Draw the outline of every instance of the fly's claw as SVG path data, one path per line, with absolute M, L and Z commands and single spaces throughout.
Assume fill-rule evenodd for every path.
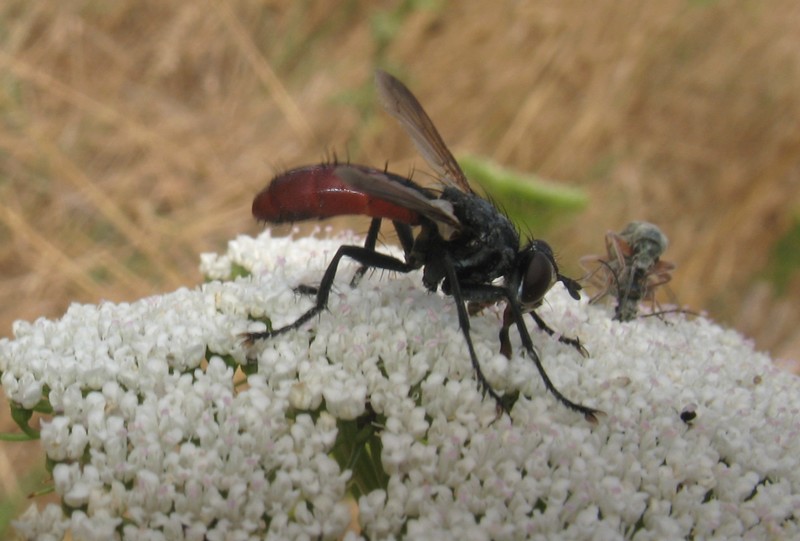
M 509 405 L 508 397 L 499 395 L 491 386 L 482 373 L 478 373 L 477 376 L 478 384 L 478 388 L 484 399 L 487 394 L 495 401 L 499 416 L 503 413 L 510 415 L 511 406 L 516 401 L 516 397 L 511 401 L 511 405 Z
M 588 358 L 590 355 L 588 351 L 581 342 L 578 337 L 574 338 L 569 338 L 561 337 L 560 341 L 575 348 L 584 358 Z
M 598 417 L 603 417 L 607 414 L 603 411 L 595 409 L 588 409 L 583 412 L 585 420 L 593 425 L 597 425 L 599 422 Z
M 242 344 L 247 347 L 253 346 L 256 341 L 271 338 L 274 334 L 269 331 L 265 331 L 261 332 L 250 332 L 242 333 L 238 336 L 242 340 Z

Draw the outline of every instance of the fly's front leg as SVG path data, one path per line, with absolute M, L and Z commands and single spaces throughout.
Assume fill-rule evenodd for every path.
M 250 344 L 258 340 L 273 337 L 298 328 L 326 308 L 333 283 L 341 258 L 346 256 L 354 260 L 367 268 L 371 267 L 405 273 L 415 269 L 406 263 L 394 257 L 379 253 L 364 247 L 347 245 L 339 248 L 331 261 L 324 274 L 317 292 L 315 305 L 292 323 L 276 330 L 244 334 L 245 342 Z
M 528 355 L 533 361 L 547 389 L 565 406 L 584 415 L 585 419 L 593 423 L 597 423 L 597 415 L 601 412 L 572 401 L 563 395 L 553 384 L 543 366 L 540 358 L 534 348 L 532 340 L 524 323 L 522 310 L 518 301 L 509 289 L 501 286 L 487 285 L 476 285 L 467 287 L 459 291 L 461 311 L 466 315 L 466 310 L 463 305 L 463 300 L 469 300 L 479 302 L 506 300 L 507 304 L 506 312 L 509 316 L 504 316 L 503 330 L 501 328 L 501 343 L 504 337 L 508 343 L 508 328 L 512 323 L 516 324 L 523 345 Z
M 589 353 L 583 345 L 578 337 L 571 338 L 560 335 L 558 337 L 558 341 L 562 343 L 573 347 L 584 357 L 588 357 Z M 553 336 L 555 335 L 555 331 L 547 325 L 547 324 L 535 311 L 531 311 L 530 314 L 533 319 L 541 330 L 545 331 L 548 335 Z M 505 317 L 504 319 L 504 326 L 505 324 Z
M 570 409 L 583 414 L 585 419 L 593 424 L 597 424 L 597 415 L 603 413 L 598 410 L 584 406 L 569 399 L 560 392 L 551 381 L 543 366 L 539 357 L 535 350 L 530 336 L 524 323 L 522 310 L 517 300 L 508 291 L 508 306 L 511 312 L 511 318 L 516 325 L 524 348 L 534 362 L 547 389 L 563 404 Z
M 507 305 L 503 314 L 503 323 L 499 335 L 500 345 L 500 353 L 510 359 L 513 352 L 510 340 L 509 331 L 510 327 L 514 322 L 511 311 L 510 306 Z M 589 357 L 589 352 L 583 345 L 578 337 L 573 338 L 560 335 L 557 340 L 562 343 L 573 347 L 584 357 Z M 544 331 L 550 336 L 554 336 L 556 333 L 534 310 L 529 313 L 540 329 Z

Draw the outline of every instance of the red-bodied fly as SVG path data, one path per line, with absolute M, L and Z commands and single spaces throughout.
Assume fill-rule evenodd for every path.
M 508 412 L 509 406 L 484 376 L 470 336 L 470 316 L 467 305 L 478 308 L 504 301 L 506 306 L 500 337 L 502 353 L 511 354 L 508 330 L 512 324 L 516 326 L 524 349 L 535 364 L 548 390 L 563 404 L 594 422 L 599 411 L 572 401 L 563 395 L 550 380 L 534 347 L 522 316 L 529 312 L 537 325 L 550 334 L 555 334 L 535 312 L 548 290 L 557 282 L 562 282 L 572 297 L 578 299 L 581 286 L 574 280 L 560 274 L 551 247 L 543 240 L 531 240 L 521 246 L 519 233 L 509 220 L 491 203 L 473 192 L 463 172 L 419 102 L 406 86 L 388 73 L 378 70 L 376 74 L 376 86 L 383 109 L 398 120 L 437 176 L 439 185 L 436 189 L 423 187 L 407 178 L 387 171 L 360 165 L 320 164 L 293 169 L 277 176 L 253 201 L 253 214 L 260 221 L 280 223 L 345 215 L 365 215 L 373 218 L 364 246 L 344 245 L 339 248 L 324 273 L 319 286 L 302 290 L 316 295 L 315 305 L 289 325 L 274 330 L 246 334 L 247 342 L 270 338 L 298 328 L 326 308 L 340 259 L 346 256 L 360 263 L 354 282 L 370 267 L 405 273 L 422 268 L 424 286 L 431 291 L 439 290 L 454 298 L 459 322 L 480 389 L 491 396 L 502 410 Z M 376 251 L 375 246 L 382 219 L 392 220 L 405 254 L 405 261 Z M 561 341 L 585 353 L 579 340 L 560 337 Z M 416 236 L 412 227 L 419 227 Z

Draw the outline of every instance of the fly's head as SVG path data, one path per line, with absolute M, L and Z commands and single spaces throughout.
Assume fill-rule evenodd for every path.
M 620 232 L 619 236 L 629 244 L 632 250 L 631 265 L 637 269 L 644 270 L 649 269 L 658 262 L 659 258 L 668 247 L 668 240 L 665 234 L 655 225 L 648 222 L 632 221 Z
M 517 270 L 519 277 L 518 293 L 520 302 L 526 311 L 530 311 L 541 305 L 543 298 L 556 282 L 562 282 L 572 298 L 579 300 L 581 287 L 578 282 L 559 273 L 558 267 L 551 247 L 543 240 L 533 240 L 519 253 Z

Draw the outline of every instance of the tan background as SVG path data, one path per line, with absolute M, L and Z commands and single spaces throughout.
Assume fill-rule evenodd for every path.
M 13 319 L 58 318 L 71 302 L 127 301 L 199 283 L 199 252 L 223 250 L 227 239 L 261 230 L 249 214 L 251 198 L 277 170 L 318 161 L 335 153 L 359 162 L 405 172 L 423 164 L 400 129 L 376 108 L 371 88 L 371 73 L 378 64 L 401 77 L 420 98 L 455 154 L 480 154 L 512 167 L 586 189 L 590 207 L 546 233 L 565 268 L 577 276 L 577 257 L 602 250 L 603 234 L 637 218 L 659 223 L 672 241 L 665 258 L 678 264 L 671 288 L 680 301 L 754 337 L 758 346 L 787 362 L 800 358 L 799 274 L 790 270 L 780 292 L 767 280 L 774 275 L 774 247 L 798 222 L 800 207 L 800 5 L 795 0 L 749 1 L 574 2 L 570 1 L 237 1 L 231 2 L 123 1 L 119 2 L 6 0 L 0 10 L 0 336 L 10 336 Z M 0 443 L 0 512 L 18 513 L 30 470 L 36 480 L 42 460 L 36 445 Z M 14 430 L 1 403 L 0 430 Z M 365 232 L 364 219 L 346 223 Z

